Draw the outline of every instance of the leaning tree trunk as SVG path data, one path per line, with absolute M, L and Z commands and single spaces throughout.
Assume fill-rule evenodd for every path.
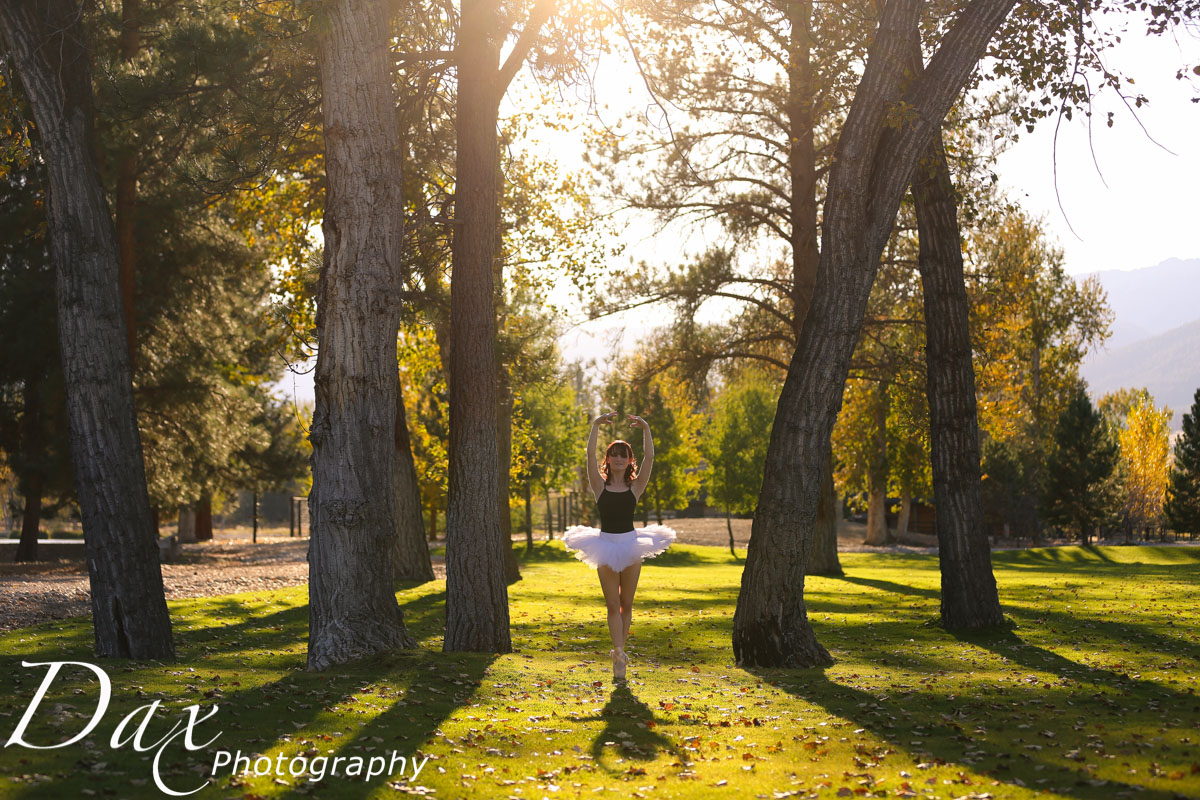
M 403 262 L 401 163 L 392 81 L 389 12 L 379 0 L 335 0 L 317 31 L 316 46 L 322 87 L 327 188 L 323 227 L 325 249 L 318 289 L 318 357 L 315 381 L 315 411 L 311 428 L 313 485 L 309 498 L 311 537 L 308 551 L 310 612 L 308 668 L 315 671 L 390 649 L 416 646 L 406 629 L 393 589 L 393 551 L 396 534 L 396 504 L 394 479 L 397 375 L 395 348 L 399 321 L 399 267 Z
M 497 7 L 486 0 L 467 0 L 462 4 L 458 67 L 456 183 L 451 289 L 449 490 L 448 494 L 446 559 L 447 581 L 445 651 L 511 652 L 505 557 L 498 511 L 497 376 L 494 269 L 497 211 L 498 107 L 501 93 L 495 85 L 500 53 Z
M 8 0 L 0 4 L 0 27 L 32 108 L 43 148 L 49 181 L 48 221 L 51 255 L 55 268 L 59 342 L 66 393 L 72 457 L 84 531 L 91 590 L 96 655 L 106 658 L 173 659 L 174 651 L 134 409 L 131 370 L 122 315 L 117 246 L 113 222 L 95 162 L 91 75 L 79 4 L 73 0 Z
M 832 447 L 826 451 L 825 467 L 822 472 L 822 484 L 813 542 L 805 574 L 827 576 L 839 576 L 844 574 L 838 555 L 838 521 L 840 516 L 837 495 L 832 474 Z
M 921 77 L 904 92 L 911 31 L 923 5 L 917 0 L 891 0 L 884 7 L 864 72 L 839 137 L 824 208 L 820 277 L 780 397 L 765 464 L 765 473 L 734 620 L 733 647 L 738 664 L 765 667 L 799 667 L 830 663 L 828 652 L 816 641 L 803 602 L 805 568 L 815 528 L 823 458 L 841 403 L 853 350 L 859 336 L 870 290 L 900 203 L 916 164 L 1014 0 L 974 0 L 961 12 Z M 904 125 L 895 126 L 888 117 L 901 101 L 906 105 Z
M 426 537 L 422 511 L 420 489 L 412 452 L 406 417 L 406 411 L 398 380 L 399 376 L 397 371 L 397 383 L 395 413 L 393 478 L 396 508 L 396 534 L 394 538 L 393 557 L 394 579 L 399 580 L 425 582 L 435 579 Z
M 1000 625 L 1003 621 L 984 523 L 975 384 L 969 326 L 969 304 L 964 283 L 962 254 L 955 195 L 939 132 L 934 138 L 923 164 L 914 176 L 913 187 L 919 239 L 918 263 L 923 289 L 926 330 L 927 395 L 930 412 L 930 444 L 941 581 L 941 620 L 947 629 L 972 629 Z

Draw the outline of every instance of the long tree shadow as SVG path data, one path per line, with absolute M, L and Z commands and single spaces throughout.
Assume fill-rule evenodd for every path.
M 822 670 L 780 670 L 751 668 L 746 671 L 806 701 L 848 721 L 891 746 L 881 750 L 858 750 L 862 770 L 877 766 L 896 750 L 904 749 L 924 767 L 961 764 L 975 772 L 1012 787 L 1039 786 L 1054 778 L 1053 791 L 1083 800 L 1106 800 L 1130 791 L 1147 800 L 1166 800 L 1180 797 L 1175 793 L 1112 780 L 1098 780 L 1087 767 L 1061 764 L 1030 753 L 1041 753 L 1043 745 L 1035 744 L 1024 750 L 1023 737 L 1007 743 L 1001 734 L 988 733 L 984 725 L 1001 725 L 989 704 L 948 694 L 927 693 L 906 704 L 889 695 L 869 692 L 831 680 Z M 1044 706 L 1047 696 L 1064 703 L 1060 693 L 1030 689 L 1026 699 L 1007 701 L 1020 709 L 1035 703 Z M 920 749 L 906 748 L 897 738 L 902 728 L 921 737 L 909 744 Z M 949 782 L 967 785 L 969 777 L 961 773 Z
M 670 719 L 656 718 L 652 709 L 635 695 L 626 683 L 617 683 L 606 704 L 598 715 L 585 717 L 569 717 L 574 722 L 602 721 L 605 727 L 594 737 L 590 750 L 593 761 L 597 766 L 610 774 L 628 773 L 645 768 L 636 766 L 624 767 L 610 766 L 606 761 L 606 750 L 611 751 L 614 762 L 629 759 L 645 763 L 653 762 L 664 752 L 675 756 L 673 766 L 684 769 L 685 757 L 681 748 L 659 729 L 674 724 Z
M 367 764 L 371 758 L 385 758 L 391 765 L 393 753 L 406 759 L 395 772 L 380 774 L 368 781 L 361 777 L 327 774 L 322 780 L 338 782 L 338 797 L 363 798 L 377 794 L 381 784 L 388 782 L 401 791 L 418 785 L 436 770 L 438 761 L 433 756 L 426 762 L 420 746 L 438 735 L 439 729 L 458 709 L 468 705 L 496 657 L 493 653 L 434 653 L 426 650 L 384 655 L 371 661 L 388 675 L 399 673 L 406 679 L 403 698 L 391 697 L 391 704 L 335 748 L 319 748 L 331 765 L 334 758 L 362 758 Z M 312 794 L 311 781 L 304 777 L 293 780 L 292 788 L 283 797 L 303 797 Z M 460 741 L 447 740 L 451 746 L 462 748 L 482 747 L 484 743 L 467 737 Z M 415 774 L 419 765 L 422 774 Z

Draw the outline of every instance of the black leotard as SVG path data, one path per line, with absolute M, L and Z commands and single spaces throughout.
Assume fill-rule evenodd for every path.
M 633 515 L 637 500 L 632 491 L 618 492 L 609 491 L 606 486 L 597 500 L 597 504 L 601 521 L 601 531 L 611 533 L 625 533 L 633 530 Z

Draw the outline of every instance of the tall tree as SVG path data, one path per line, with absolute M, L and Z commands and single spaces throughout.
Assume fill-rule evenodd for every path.
M 1042 499 L 1043 513 L 1048 521 L 1065 529 L 1075 531 L 1086 546 L 1099 526 L 1113 518 L 1117 510 L 1116 488 L 1112 479 L 1119 457 L 1119 450 L 1111 429 L 1103 417 L 1092 405 L 1085 391 L 1081 386 L 1058 420 L 1054 430 L 1054 445 L 1047 458 L 1045 486 Z
M 316 407 L 311 429 L 313 486 L 310 496 L 310 621 L 308 669 L 319 670 L 381 651 L 415 646 L 393 592 L 393 549 L 396 532 L 394 475 L 397 377 L 396 342 L 400 321 L 400 273 L 404 250 L 402 173 L 390 51 L 391 29 L 388 5 L 377 0 L 332 0 L 313 23 L 323 96 L 327 195 L 323 225 L 325 248 L 317 301 L 318 360 L 315 382 Z
M 712 418 L 702 438 L 701 448 L 708 464 L 705 479 L 709 504 L 725 510 L 731 555 L 737 556 L 730 515 L 753 513 L 761 485 L 768 435 L 773 420 L 777 389 L 760 371 L 748 372 L 724 388 L 713 403 Z
M 1124 426 L 1118 431 L 1119 459 L 1125 515 L 1131 528 L 1145 530 L 1162 525 L 1163 516 L 1171 470 L 1168 444 L 1172 411 L 1167 407 L 1155 408 L 1152 398 L 1147 397 L 1139 400 L 1129 411 Z
M 87 549 L 97 656 L 128 658 L 173 658 L 174 653 L 133 403 L 132 376 L 120 301 L 117 245 L 112 218 L 95 162 L 94 114 L 89 55 L 80 6 L 70 0 L 31 1 L 0 4 L 0 25 L 36 121 L 49 180 L 48 215 L 52 259 L 55 265 L 59 336 L 73 457 Z
M 541 28 L 553 9 L 553 0 L 539 0 L 502 65 L 499 57 L 506 35 L 499 5 L 489 0 L 465 0 L 455 48 L 457 69 L 456 133 L 457 139 L 454 198 L 455 224 L 452 255 L 449 386 L 450 398 L 449 482 L 447 516 L 447 587 L 445 651 L 511 651 L 504 548 L 511 548 L 499 521 L 500 476 L 497 440 L 498 391 L 495 346 L 496 328 L 497 218 L 499 163 L 497 124 L 501 99 L 535 44 Z
M 909 83 L 904 76 L 911 51 L 910 35 L 923 6 L 918 0 L 891 0 L 883 10 L 866 65 L 841 132 L 824 205 L 819 279 L 783 389 L 768 451 L 766 471 L 734 621 L 733 646 L 738 663 L 760 666 L 808 666 L 830 662 L 829 653 L 815 640 L 803 601 L 805 564 L 816 520 L 820 475 L 868 296 L 898 209 L 916 164 L 1012 6 L 1011 0 L 974 0 L 958 15 L 920 76 Z M 898 106 L 906 110 L 902 124 L 896 124 L 893 116 Z
M 984 530 L 975 378 L 972 357 L 968 299 L 964 281 L 962 243 L 955 192 L 940 130 L 933 136 L 912 184 L 919 239 L 918 265 L 922 281 L 926 329 L 927 397 L 930 416 L 930 447 L 941 580 L 941 621 L 947 629 L 978 629 L 1004 623 L 990 557 L 990 543 Z M 917 65 L 920 61 L 920 41 L 914 24 L 912 47 Z
M 1200 389 L 1198 389 L 1189 413 L 1184 414 L 1181 432 L 1175 443 L 1167 505 L 1165 510 L 1169 524 L 1176 532 L 1200 533 Z

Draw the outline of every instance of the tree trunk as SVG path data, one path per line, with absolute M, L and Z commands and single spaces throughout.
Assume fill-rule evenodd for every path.
M 817 198 L 818 184 L 815 138 L 815 97 L 817 90 L 812 62 L 814 44 L 811 30 L 813 11 L 813 0 L 800 0 L 787 4 L 790 32 L 788 43 L 789 56 L 788 79 L 788 126 L 791 139 L 789 151 L 790 205 L 790 232 L 793 266 L 793 330 L 798 341 L 817 282 L 819 266 Z M 843 575 L 837 553 L 837 498 L 831 471 L 828 467 L 822 474 L 821 499 L 818 508 L 816 535 L 808 566 L 809 574 L 828 575 Z
M 435 541 L 437 538 L 438 511 L 437 502 L 432 502 L 430 508 L 430 516 L 429 541 Z
M 919 235 L 919 269 L 922 280 L 926 326 L 927 395 L 930 412 L 930 444 L 942 593 L 940 618 L 947 629 L 972 629 L 1001 625 L 1003 618 L 990 559 L 990 547 L 984 526 L 975 386 L 969 325 L 969 304 L 964 282 L 961 239 L 957 217 L 956 198 L 939 132 L 932 141 L 923 166 L 914 176 L 913 187 Z
M 907 531 L 911 515 L 912 503 L 911 491 L 905 488 L 902 493 L 901 503 L 897 522 L 895 539 L 901 539 Z
M 22 394 L 21 451 L 24 504 L 21 533 L 15 557 L 16 562 L 37 561 L 46 455 L 44 446 L 42 376 L 36 374 L 26 379 Z
M 179 507 L 177 534 L 177 541 L 181 543 L 194 543 L 197 541 L 196 530 L 196 511 L 186 506 Z
M 19 562 L 28 562 L 37 560 L 43 488 L 43 477 L 40 471 L 34 471 L 27 479 L 24 494 L 24 505 L 21 534 L 14 561 Z
M 435 579 L 425 533 L 419 484 L 412 452 L 398 370 L 395 401 L 393 482 L 395 494 L 395 509 L 396 532 L 393 542 L 393 567 L 395 580 L 425 582 Z
M 876 384 L 876 396 L 873 410 L 874 422 L 871 463 L 868 472 L 868 506 L 867 533 L 863 544 L 874 546 L 887 545 L 890 540 L 886 519 L 888 463 L 887 448 L 888 382 L 881 381 Z
M 213 539 L 212 513 L 212 499 L 210 494 L 206 493 L 201 496 L 197 504 L 196 511 L 195 534 L 197 541 L 207 541 Z
M 486 0 L 464 0 L 458 44 L 457 153 L 451 292 L 449 491 L 447 513 L 447 578 L 445 651 L 511 652 L 505 556 L 497 498 L 497 376 L 494 269 L 497 213 L 498 106 L 501 92 L 495 86 L 500 44 L 496 6 Z
M 736 558 L 737 554 L 735 546 L 735 541 L 732 529 L 730 509 L 726 505 L 726 515 L 727 529 L 729 541 L 729 546 L 732 556 Z
M 315 381 L 315 412 L 311 428 L 313 485 L 309 498 L 311 537 L 308 551 L 310 612 L 308 670 L 320 670 L 386 650 L 416 646 L 406 629 L 394 592 L 393 552 L 397 529 L 394 471 L 397 376 L 396 343 L 399 321 L 399 271 L 403 256 L 400 140 L 392 88 L 389 13 L 384 3 L 367 0 L 332 1 L 315 38 L 322 87 L 327 188 L 323 227 L 325 249 L 318 289 L 318 357 Z
M 841 402 L 853 350 L 859 336 L 869 294 L 901 200 L 916 164 L 1014 0 L 974 0 L 960 13 L 921 78 L 902 96 L 910 32 L 922 9 L 918 0 L 890 0 L 884 8 L 859 87 L 839 136 L 823 216 L 819 279 L 780 397 L 765 464 L 765 472 L 734 620 L 733 645 L 736 661 L 743 666 L 804 667 L 830 663 L 828 652 L 816 641 L 803 604 L 805 569 L 814 534 L 824 457 Z M 898 101 L 905 101 L 912 112 L 898 128 L 888 123 Z
M 826 454 L 826 466 L 822 473 L 822 485 L 813 544 L 806 573 L 811 575 L 832 576 L 839 576 L 844 574 L 838 555 L 838 529 L 839 511 L 838 498 L 832 474 L 832 449 L 830 445 Z
M 83 523 L 91 589 L 96 655 L 103 657 L 173 660 L 174 652 L 134 410 L 131 371 L 121 308 L 117 246 L 113 222 L 95 162 L 93 102 L 89 61 L 79 6 L 72 0 L 0 2 L 0 26 L 32 108 L 43 147 L 49 183 L 48 221 L 51 256 L 55 267 L 59 341 L 67 401 L 72 457 Z
M 512 421 L 513 401 L 508 371 L 506 365 L 498 364 L 497 381 L 499 404 L 497 408 L 497 477 L 498 499 L 497 509 L 501 530 L 500 539 L 505 565 L 505 577 L 507 582 L 511 584 L 521 579 L 520 569 L 512 543 L 511 501 L 509 480 L 511 469 L 512 443 Z
M 545 491 L 546 507 L 546 517 L 547 539 L 549 541 L 553 540 L 554 536 L 552 503 L 548 487 Z
M 534 542 L 533 535 L 532 493 L 532 482 L 527 480 L 524 483 L 525 530 L 526 536 L 527 549 L 532 550 Z
M 125 141 L 119 157 L 115 198 L 115 222 L 120 270 L 120 290 L 126 330 L 126 339 L 132 372 L 137 372 L 137 332 L 135 307 L 136 285 L 136 228 L 135 213 L 137 194 L 138 160 L 135 141 Z M 127 62 L 136 58 L 140 50 L 140 0 L 122 0 L 122 27 L 119 41 L 121 58 Z

